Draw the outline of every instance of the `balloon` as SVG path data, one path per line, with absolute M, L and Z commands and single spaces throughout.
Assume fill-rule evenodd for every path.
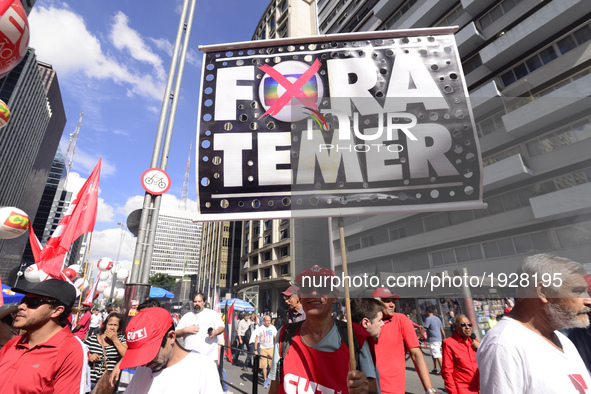
M 99 275 L 99 279 L 102 281 L 106 281 L 109 280 L 110 276 L 110 275 L 109 271 L 101 271 Z
M 111 286 L 109 286 L 103 290 L 103 296 L 108 299 L 110 296 L 111 290 Z M 118 289 L 115 289 L 115 293 L 117 290 Z
M 10 239 L 15 238 L 27 232 L 30 223 L 27 214 L 23 211 L 14 207 L 2 207 L 0 210 L 0 239 Z
M 103 258 L 99 260 L 97 265 L 100 270 L 107 270 L 107 271 L 112 269 L 114 264 L 112 260 L 108 258 Z
M 11 116 L 10 111 L 8 107 L 4 101 L 0 100 L 0 128 L 4 127 L 9 121 Z
M 0 40 L 3 44 L 0 59 L 0 78 L 5 77 L 24 57 L 28 49 L 29 37 L 30 33 L 26 13 L 19 0 L 0 0 Z
M 120 301 L 122 301 L 124 298 L 124 290 L 122 289 L 118 289 L 120 290 L 116 292 L 118 293 L 114 296 L 115 300 Z
M 77 276 L 77 272 L 74 269 L 70 268 L 66 268 L 62 271 L 70 281 L 74 281 L 75 280 Z
M 110 287 L 109 283 L 105 281 L 99 281 L 99 283 L 97 285 L 97 290 L 100 294 L 101 293 L 107 288 Z
M 123 268 L 122 268 L 118 270 L 116 274 L 116 279 L 119 280 L 123 281 L 126 280 L 129 275 L 129 271 L 127 269 Z
M 33 264 L 29 266 L 28 266 L 26 270 L 24 275 L 27 280 L 31 282 L 38 282 L 46 280 L 49 276 L 44 272 L 38 268 L 37 264 Z
M 81 266 L 77 264 L 72 264 L 74 265 L 70 265 L 68 268 L 75 270 L 77 274 L 77 276 L 82 276 L 82 270 Z
M 124 289 L 125 288 L 125 284 L 121 281 L 116 281 L 115 283 L 115 287 L 120 289 Z

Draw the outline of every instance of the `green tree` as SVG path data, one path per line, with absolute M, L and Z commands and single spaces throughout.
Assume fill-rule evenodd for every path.
M 153 276 L 149 278 L 149 285 L 162 288 L 172 292 L 174 288 L 176 282 L 176 278 L 166 274 L 158 273 Z

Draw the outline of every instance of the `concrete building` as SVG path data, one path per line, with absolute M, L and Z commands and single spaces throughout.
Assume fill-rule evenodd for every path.
M 226 298 L 226 294 L 236 290 L 235 285 L 238 281 L 240 262 L 240 242 L 242 231 L 242 222 L 218 221 L 220 222 L 207 222 L 203 223 L 200 260 L 197 275 L 196 290 L 203 292 L 207 296 L 210 303 L 213 307 L 213 298 L 216 291 L 219 291 L 220 300 Z
M 349 275 L 376 275 L 382 280 L 391 275 L 445 276 L 513 273 L 525 256 L 541 252 L 555 253 L 586 264 L 591 250 L 591 155 L 591 99 L 591 2 L 583 0 L 558 0 L 548 1 L 526 0 L 319 0 L 317 4 L 319 33 L 326 34 L 458 25 L 455 36 L 473 109 L 484 165 L 484 200 L 488 205 L 488 209 L 354 217 L 344 218 Z M 459 304 L 481 325 L 478 331 L 483 332 L 485 319 L 501 310 L 506 298 L 514 295 L 514 288 L 494 285 L 467 293 L 452 287 L 433 290 L 410 286 L 390 288 L 403 296 L 399 311 L 417 311 L 418 321 L 426 306 L 437 305 L 442 316 Z M 269 21 L 269 11 L 281 9 L 281 2 L 272 1 L 261 21 Z M 340 268 L 340 247 L 336 240 L 333 245 L 337 272 Z M 371 289 L 356 288 L 356 294 L 369 294 Z M 333 228 L 332 239 L 338 240 L 337 229 Z M 254 38 L 274 36 L 255 33 Z
M 189 211 L 161 209 L 159 216 L 154 245 L 150 275 L 151 276 L 157 273 L 161 273 L 180 278 L 186 275 L 197 274 L 200 252 L 202 223 L 195 223 L 191 220 L 194 214 Z
M 252 37 L 252 40 L 259 40 L 291 37 L 308 36 L 316 32 L 316 24 L 315 1 L 311 0 L 272 0 L 267 7 L 258 24 Z
M 459 26 L 456 38 L 473 107 L 484 164 L 484 201 L 489 205 L 487 210 L 462 211 L 345 218 L 345 228 L 349 274 L 406 275 L 482 275 L 486 273 L 513 273 L 526 255 L 548 251 L 586 264 L 591 250 L 591 159 L 591 117 L 589 96 L 591 92 L 591 3 L 583 0 L 556 0 L 552 1 L 514 0 L 494 1 L 490 0 L 322 1 L 318 2 L 320 33 L 403 29 L 453 25 Z M 422 311 L 427 304 L 439 305 L 443 316 L 448 308 L 439 300 L 466 296 L 456 288 L 439 289 L 430 294 L 424 289 L 405 287 L 392 290 L 409 298 L 401 301 L 402 309 Z M 498 285 L 472 291 L 475 317 L 479 324 L 486 320 L 483 305 L 491 299 L 490 314 L 502 308 L 503 299 L 514 294 L 513 289 Z M 339 248 L 336 242 L 333 247 L 339 256 Z
M 66 121 L 57 75 L 51 66 L 36 61 L 34 50 L 30 48 L 25 57 L 7 76 L 0 81 L 0 97 L 8 106 L 11 112 L 11 120 L 2 130 L 0 134 L 0 206 L 15 206 L 25 211 L 33 223 L 35 218 L 47 179 Z M 4 277 L 14 268 L 20 265 L 27 242 L 26 235 L 10 240 L 0 240 L 0 276 Z

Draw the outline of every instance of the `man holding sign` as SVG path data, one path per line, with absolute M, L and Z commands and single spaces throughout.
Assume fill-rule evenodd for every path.
M 332 389 L 336 392 L 347 392 L 352 394 L 369 393 L 370 379 L 375 380 L 376 373 L 373 361 L 366 339 L 369 335 L 365 330 L 354 324 L 355 334 L 359 347 L 359 370 L 349 371 L 349 351 L 343 328 L 331 318 L 332 306 L 338 299 L 338 290 L 330 290 L 330 279 L 335 273 L 331 270 L 316 265 L 297 276 L 296 280 L 300 286 L 299 297 L 306 316 L 306 321 L 285 325 L 280 332 L 280 339 L 275 343 L 272 368 L 269 376 L 271 380 L 270 394 L 293 392 L 296 388 L 302 392 L 309 385 L 319 391 Z M 327 286 L 314 286 L 310 284 L 320 282 Z

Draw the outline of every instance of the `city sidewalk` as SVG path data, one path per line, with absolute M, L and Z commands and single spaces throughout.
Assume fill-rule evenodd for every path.
M 242 361 L 238 361 L 238 366 L 235 366 L 226 360 L 224 360 L 224 369 L 226 369 L 227 377 L 229 382 L 249 394 L 252 394 L 252 367 L 242 372 Z M 409 359 L 406 364 L 406 385 L 405 389 L 407 394 L 424 394 L 424 390 L 411 360 Z M 430 374 L 434 389 L 435 387 L 438 393 L 447 393 L 444 387 L 444 382 L 440 375 L 436 375 Z M 263 384 L 262 373 L 259 373 L 258 382 L 258 393 L 265 393 L 269 391 L 263 388 Z M 433 369 L 433 362 L 430 356 L 424 356 L 430 371 Z M 241 392 L 230 387 L 228 393 L 231 394 L 237 394 Z M 239 358 L 244 361 L 244 355 Z

